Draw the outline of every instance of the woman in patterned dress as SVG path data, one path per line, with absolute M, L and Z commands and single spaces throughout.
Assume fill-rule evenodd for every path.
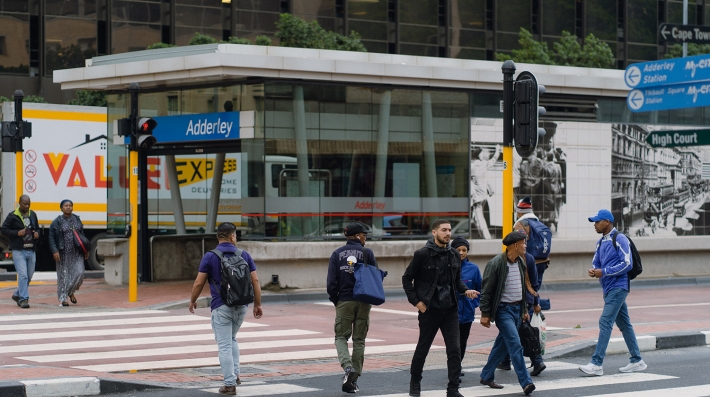
M 79 217 L 73 214 L 73 201 L 66 199 L 61 202 L 60 207 L 63 213 L 54 220 L 50 226 L 49 241 L 50 249 L 56 262 L 57 272 L 57 287 L 58 299 L 62 306 L 69 306 L 67 300 L 69 300 L 74 304 L 78 303 L 73 293 L 82 285 L 84 272 L 84 260 L 88 258 L 88 253 L 84 254 L 76 245 L 73 230 L 83 232 L 83 225 Z

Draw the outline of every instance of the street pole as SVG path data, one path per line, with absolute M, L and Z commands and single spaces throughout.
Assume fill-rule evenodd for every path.
M 139 84 L 135 83 L 131 83 L 129 90 L 131 97 L 130 102 L 131 143 L 129 149 L 129 180 L 130 228 L 131 232 L 129 240 L 128 298 L 130 302 L 136 302 L 138 293 L 137 287 L 138 275 L 138 250 L 139 242 L 138 235 L 139 231 L 138 222 L 138 154 L 136 140 Z
M 683 25 L 687 25 L 688 23 L 688 0 L 683 0 Z M 682 55 L 683 57 L 687 57 L 687 44 L 685 41 L 682 45 Z
M 21 150 L 15 152 L 15 169 L 16 173 L 15 177 L 16 187 L 15 198 L 17 198 L 24 194 L 24 188 L 23 155 L 22 149 Z M 17 144 L 17 142 L 22 143 L 22 137 L 20 134 L 20 128 L 22 124 L 22 103 L 24 96 L 23 90 L 17 90 L 13 93 L 15 109 L 14 121 L 17 127 L 17 135 L 13 138 Z
M 513 122 L 514 82 L 513 78 L 516 69 L 513 60 L 506 60 L 502 66 L 502 72 L 504 76 L 503 86 L 503 184 L 502 223 L 503 237 L 512 231 L 513 219 Z

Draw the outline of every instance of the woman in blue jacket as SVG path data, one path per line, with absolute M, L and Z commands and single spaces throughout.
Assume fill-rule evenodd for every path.
M 472 289 L 479 292 L 481 291 L 482 277 L 478 266 L 467 259 L 469 247 L 469 243 L 463 236 L 456 236 L 451 243 L 451 247 L 455 249 L 459 252 L 461 260 L 461 279 L 468 289 Z M 463 360 L 472 323 L 475 318 L 475 310 L 479 305 L 480 296 L 473 299 L 468 299 L 464 294 L 459 294 L 458 299 L 458 311 L 459 319 L 460 339 L 461 359 Z

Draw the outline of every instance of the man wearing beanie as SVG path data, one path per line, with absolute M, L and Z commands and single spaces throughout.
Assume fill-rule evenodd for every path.
M 527 370 L 519 337 L 518 330 L 523 321 L 527 321 L 529 317 L 527 312 L 526 293 L 526 268 L 523 260 L 526 250 L 526 234 L 519 231 L 513 231 L 503 238 L 503 243 L 506 247 L 506 251 L 497 255 L 487 263 L 484 273 L 480 304 L 482 326 L 490 328 L 492 318 L 499 331 L 486 364 L 482 370 L 480 383 L 496 389 L 502 389 L 502 385 L 496 383 L 494 378 L 496 366 L 501 362 L 506 354 L 509 354 L 519 382 L 527 396 L 536 389 Z
M 458 253 L 448 246 L 451 238 L 451 223 L 447 220 L 440 219 L 433 222 L 432 227 L 433 239 L 428 241 L 424 247 L 416 251 L 412 260 L 402 276 L 402 283 L 409 302 L 419 310 L 418 319 L 420 334 L 412 360 L 410 371 L 411 376 L 409 396 L 421 396 L 421 379 L 426 358 L 436 334 L 440 329 L 446 346 L 448 376 L 447 397 L 464 397 L 458 392 L 461 367 L 460 340 L 458 322 L 458 294 L 463 294 L 472 299 L 478 296 L 478 292 L 467 288 L 461 280 L 461 267 Z
M 461 261 L 461 280 L 468 288 L 480 292 L 482 279 L 480 271 L 477 265 L 469 261 L 467 257 L 469 250 L 469 243 L 463 236 L 456 236 L 451 243 L 451 247 L 458 251 Z M 475 318 L 475 310 L 479 305 L 480 298 L 471 299 L 464 295 L 458 294 L 458 304 L 459 326 L 460 340 L 461 360 L 463 361 L 472 324 Z
M 347 241 L 345 245 L 335 250 L 330 257 L 327 279 L 327 292 L 336 309 L 335 326 L 335 343 L 339 361 L 342 368 L 345 372 L 342 378 L 342 392 L 353 393 L 360 391 L 356 380 L 361 375 L 364 361 L 365 340 L 368 332 L 371 304 L 357 301 L 353 298 L 353 289 L 355 284 L 354 267 L 356 263 L 365 263 L 377 266 L 374 254 L 371 250 L 364 247 L 368 231 L 362 223 L 354 222 L 346 226 L 344 231 Z M 348 347 L 348 339 L 352 336 L 353 346 L 351 357 Z

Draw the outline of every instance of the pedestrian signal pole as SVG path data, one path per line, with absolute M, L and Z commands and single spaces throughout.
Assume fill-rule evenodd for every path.
M 504 123 L 503 128 L 503 197 L 502 210 L 503 238 L 512 231 L 513 221 L 513 143 L 514 94 L 514 76 L 516 68 L 513 60 L 506 60 L 502 66 L 502 72 L 504 76 L 503 85 L 503 119 Z M 503 249 L 505 252 L 505 245 Z
M 136 138 L 138 107 L 138 95 L 140 88 L 138 83 L 131 83 L 129 87 L 130 97 L 130 111 L 129 124 L 130 128 L 129 163 L 130 163 L 129 170 L 130 174 L 129 179 L 130 227 L 131 233 L 129 237 L 129 273 L 128 277 L 129 281 L 129 302 L 136 302 L 138 293 L 137 287 L 138 277 L 138 253 L 139 241 L 138 236 L 139 232 L 138 217 L 138 172 L 139 168 L 138 161 L 138 146 L 136 142 Z
M 14 93 L 14 121 L 2 122 L 0 129 L 1 131 L 2 152 L 15 153 L 15 196 L 18 197 L 23 194 L 23 148 L 22 143 L 24 137 L 31 138 L 31 123 L 22 120 L 22 105 L 24 94 L 22 90 L 16 90 Z

